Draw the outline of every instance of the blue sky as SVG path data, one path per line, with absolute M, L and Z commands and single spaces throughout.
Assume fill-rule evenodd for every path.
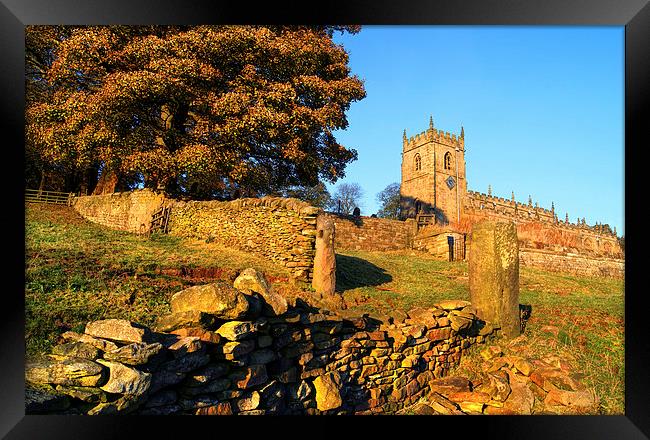
M 427 129 L 431 114 L 436 128 L 458 134 L 462 123 L 465 130 L 465 139 L 468 189 L 485 192 L 490 184 L 494 195 L 509 198 L 513 190 L 517 201 L 527 203 L 529 194 L 541 207 L 550 208 L 552 201 L 560 218 L 567 212 L 571 221 L 584 217 L 589 225 L 599 221 L 615 226 L 619 235 L 624 234 L 624 28 L 619 26 L 543 27 L 509 26 L 365 26 L 357 35 L 335 35 L 335 41 L 344 46 L 349 55 L 352 72 L 364 80 L 367 97 L 351 105 L 348 114 L 349 128 L 335 132 L 339 142 L 358 151 L 358 160 L 348 165 L 345 178 L 338 181 L 360 184 L 365 194 L 360 207 L 363 215 L 375 214 L 379 208 L 375 195 L 391 183 L 400 181 L 402 134 L 405 128 L 409 137 Z M 337 185 L 327 185 L 332 194 Z

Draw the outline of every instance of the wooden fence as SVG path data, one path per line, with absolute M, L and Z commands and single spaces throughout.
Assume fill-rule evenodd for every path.
M 168 226 L 171 209 L 170 207 L 162 207 L 152 215 L 149 232 L 161 232 L 165 234 L 169 232 L 169 226 Z
M 73 198 L 76 197 L 74 193 L 59 192 L 51 191 L 44 191 L 32 189 L 25 189 L 25 202 L 39 203 L 60 204 L 71 206 Z

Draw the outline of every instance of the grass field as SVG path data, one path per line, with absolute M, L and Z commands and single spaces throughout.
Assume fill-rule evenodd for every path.
M 80 331 L 87 321 L 105 318 L 124 318 L 150 325 L 158 315 L 169 312 L 169 296 L 185 287 L 217 279 L 232 280 L 242 268 L 254 267 L 264 272 L 279 290 L 288 295 L 297 294 L 284 269 L 259 257 L 225 248 L 216 244 L 161 235 L 146 237 L 108 229 L 85 221 L 69 208 L 27 204 L 26 209 L 26 346 L 29 355 L 48 351 L 60 333 L 70 329 Z M 520 271 L 520 303 L 532 306 L 532 313 L 525 330 L 528 355 L 558 354 L 568 359 L 585 375 L 584 382 L 595 389 L 599 397 L 601 414 L 624 414 L 624 285 L 622 280 L 577 277 L 522 267 Z M 337 290 L 342 293 L 349 307 L 345 314 L 369 313 L 374 316 L 385 316 L 417 306 L 428 306 L 445 299 L 469 299 L 467 264 L 440 261 L 420 252 L 365 252 L 337 251 Z
M 520 303 L 532 306 L 532 313 L 526 325 L 527 353 L 533 357 L 557 354 L 567 359 L 585 376 L 584 380 L 587 385 L 594 388 L 600 399 L 601 413 L 622 415 L 624 411 L 624 282 L 618 279 L 580 277 L 525 267 L 520 267 Z M 383 316 L 394 314 L 396 310 L 406 311 L 415 306 L 427 306 L 443 299 L 469 299 L 467 263 L 439 261 L 426 254 L 411 252 L 375 252 L 337 251 L 337 288 L 351 306 L 347 313 L 369 313 Z
M 124 318 L 151 325 L 157 316 L 169 312 L 169 298 L 183 288 L 217 279 L 233 281 L 239 271 L 250 266 L 263 271 L 279 288 L 290 289 L 286 270 L 259 257 L 226 248 L 217 244 L 162 235 L 142 236 L 109 229 L 86 221 L 70 208 L 62 206 L 27 204 L 26 209 L 26 276 L 25 297 L 26 319 L 26 345 L 28 354 L 42 353 L 49 349 L 60 333 L 67 330 L 82 330 L 87 321 L 110 318 Z

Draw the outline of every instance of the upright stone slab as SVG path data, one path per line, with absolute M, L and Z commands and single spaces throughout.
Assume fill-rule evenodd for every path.
M 336 278 L 336 265 L 334 247 L 335 230 L 334 221 L 322 215 L 317 216 L 317 233 L 316 237 L 314 267 L 312 285 L 316 292 L 326 297 L 334 294 Z
M 514 222 L 498 222 L 490 220 L 484 220 L 474 225 L 472 229 L 469 260 L 469 285 L 471 302 L 479 317 L 486 321 L 500 325 L 502 334 L 508 337 L 514 337 L 520 334 L 519 299 L 519 270 L 518 247 L 516 228 Z

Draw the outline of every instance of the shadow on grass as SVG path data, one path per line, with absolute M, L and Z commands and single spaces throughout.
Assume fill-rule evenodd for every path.
M 361 258 L 351 256 L 336 254 L 336 292 L 342 292 L 361 287 L 377 286 L 392 281 L 393 277 L 382 268 Z

